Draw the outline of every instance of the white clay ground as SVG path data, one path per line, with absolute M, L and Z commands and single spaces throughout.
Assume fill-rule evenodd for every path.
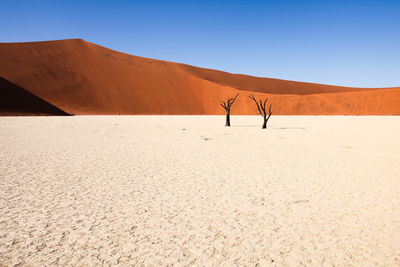
M 0 266 L 97 266 L 122 265 L 157 266 L 161 265 L 250 266 L 333 266 L 400 266 L 400 117 L 300 116 L 272 116 L 267 130 L 261 130 L 262 118 L 258 116 L 235 116 L 231 118 L 232 128 L 225 128 L 224 116 L 78 116 L 74 117 L 0 117 Z

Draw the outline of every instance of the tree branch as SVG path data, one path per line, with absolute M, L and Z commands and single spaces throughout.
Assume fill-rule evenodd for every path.
M 272 114 L 271 108 L 272 106 L 272 102 L 269 107 L 269 114 L 267 119 L 266 120 L 268 121 Z
M 258 103 L 255 98 L 253 94 L 252 95 L 248 97 L 251 99 L 255 102 L 255 103 L 260 114 L 261 116 L 262 114 L 262 113 Z
M 267 100 L 268 102 L 268 99 L 267 97 L 264 101 L 264 109 L 265 111 Z
M 225 109 L 227 109 L 226 103 L 224 101 L 220 100 L 219 101 L 221 106 Z
M 263 106 L 262 101 L 260 98 L 259 101 L 261 108 L 263 112 L 264 117 L 266 115 L 265 106 Z
M 231 107 L 236 100 L 239 94 L 238 92 L 234 98 L 228 98 L 226 102 L 221 100 L 219 100 L 221 106 L 227 111 L 229 111 Z
M 234 97 L 232 102 L 231 105 L 235 102 L 239 94 L 238 92 L 235 97 Z M 231 99 L 232 99 L 232 98 L 231 97 Z

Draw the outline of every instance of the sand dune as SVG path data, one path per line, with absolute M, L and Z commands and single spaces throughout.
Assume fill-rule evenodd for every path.
M 384 88 L 378 89 L 352 88 L 288 81 L 234 74 L 175 63 L 139 57 L 118 52 L 79 39 L 25 43 L 0 43 L 0 76 L 16 84 L 24 89 L 57 107 L 71 114 L 224 114 L 217 101 L 241 92 L 241 96 L 231 111 L 235 114 L 256 114 L 257 110 L 246 96 L 253 92 L 262 97 L 269 96 L 274 104 L 273 113 L 278 114 L 298 115 L 303 114 L 334 114 L 380 114 L 385 115 L 400 114 L 400 88 Z
M 188 65 L 181 64 L 181 67 L 192 74 L 203 79 L 211 81 L 215 83 L 246 91 L 251 91 L 269 94 L 288 94 L 303 95 L 312 94 L 335 93 L 370 90 L 373 88 L 356 88 L 335 86 L 300 82 L 277 79 L 256 77 L 239 74 L 235 74 L 209 69 L 200 68 Z

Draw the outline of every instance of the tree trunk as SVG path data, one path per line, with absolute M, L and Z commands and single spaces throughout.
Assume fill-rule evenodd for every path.
M 265 114 L 263 117 L 264 121 L 263 124 L 262 129 L 266 129 L 267 127 L 267 120 Z
M 232 126 L 230 124 L 230 113 L 228 110 L 226 113 L 226 125 L 224 126 L 228 127 Z

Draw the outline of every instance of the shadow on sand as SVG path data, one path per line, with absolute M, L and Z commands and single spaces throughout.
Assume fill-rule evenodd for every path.
M 300 129 L 304 130 L 307 128 L 301 127 L 280 127 L 278 128 L 271 128 L 274 129 Z
M 261 126 L 259 125 L 233 125 L 229 127 L 257 127 L 261 128 Z
M 304 130 L 307 128 L 301 127 L 280 127 L 276 128 L 276 127 L 274 128 L 269 128 L 272 129 L 300 129 Z M 261 128 L 261 126 L 259 125 L 233 125 L 230 127 L 254 127 Z

